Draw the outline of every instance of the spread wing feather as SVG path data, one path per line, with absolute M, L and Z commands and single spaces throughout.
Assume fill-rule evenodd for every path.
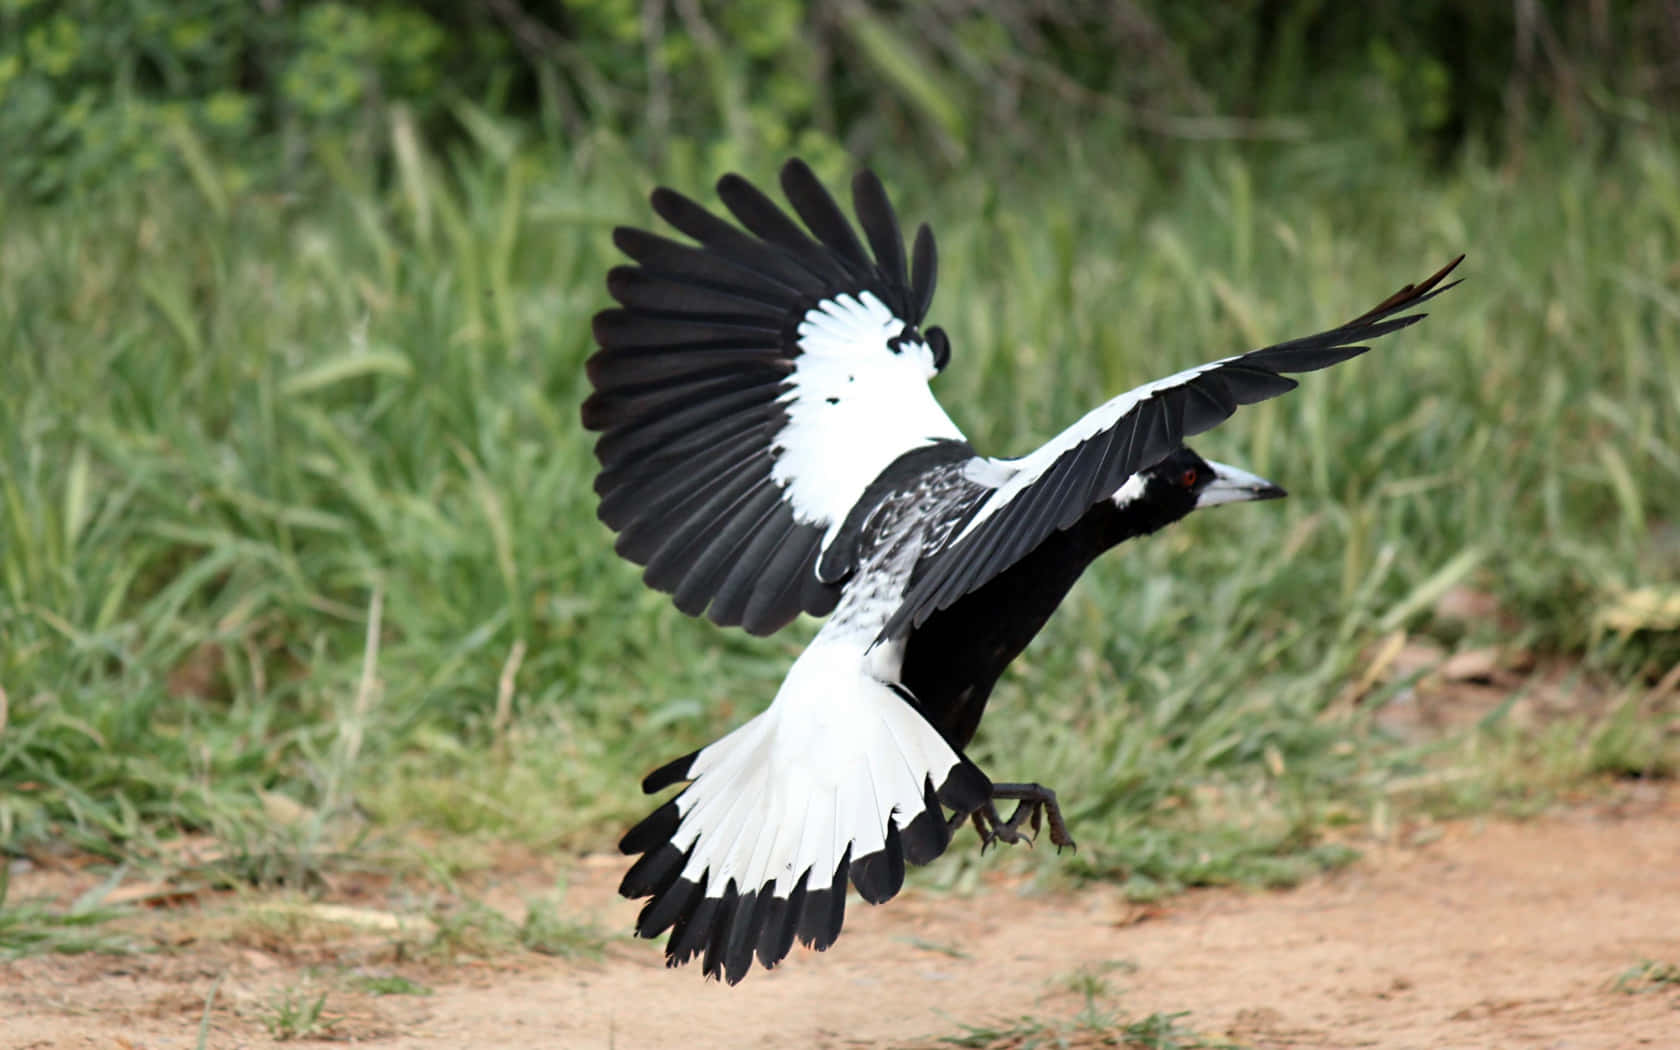
M 821 580 L 815 567 L 877 475 L 906 452 L 962 437 L 927 389 L 935 355 L 916 328 L 931 301 L 936 271 L 935 242 L 925 226 L 918 231 L 909 272 L 899 222 L 877 178 L 865 172 L 854 180 L 854 208 L 869 247 L 808 167 L 795 159 L 782 168 L 781 185 L 797 219 L 740 176 L 724 176 L 716 189 L 735 224 L 670 189 L 654 190 L 653 210 L 693 244 L 630 228 L 615 229 L 614 242 L 635 264 L 612 269 L 606 285 L 619 306 L 596 315 L 592 329 L 600 349 L 587 364 L 594 391 L 583 406 L 583 424 L 601 435 L 597 441 L 599 517 L 616 531 L 618 553 L 645 566 L 648 585 L 671 593 L 679 609 L 758 634 L 772 633 L 803 611 L 820 615 L 832 610 L 850 565 L 850 546 L 826 560 Z
M 1285 374 L 1319 370 L 1367 351 L 1365 343 L 1416 323 L 1426 315 L 1407 312 L 1453 286 L 1442 283 L 1462 256 L 1422 282 L 1406 286 L 1361 316 L 1333 329 L 1203 365 L 1145 385 L 1103 404 L 1030 455 L 1011 461 L 978 461 L 972 475 L 986 480 L 989 488 L 972 503 L 963 524 L 947 544 L 923 557 L 910 592 L 882 632 L 882 638 L 899 638 L 1014 564 L 1056 530 L 1070 527 L 1096 502 L 1113 494 L 1128 477 L 1158 462 L 1189 438 L 1222 423 L 1237 407 L 1271 398 L 1294 388 L 1296 382 Z

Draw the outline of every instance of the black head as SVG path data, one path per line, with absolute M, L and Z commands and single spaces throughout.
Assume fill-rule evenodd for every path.
M 1285 491 L 1269 481 L 1235 467 L 1205 460 L 1189 447 L 1180 447 L 1161 461 L 1130 478 L 1112 497 L 1113 504 L 1125 515 L 1135 519 L 1138 532 L 1152 532 L 1182 518 L 1194 510 L 1227 503 L 1282 498 Z

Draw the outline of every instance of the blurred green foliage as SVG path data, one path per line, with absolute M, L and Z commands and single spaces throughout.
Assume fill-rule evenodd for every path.
M 353 132 L 366 108 L 399 101 L 434 109 L 443 97 L 446 68 L 463 70 L 462 88 L 500 58 L 497 39 L 485 33 L 452 39 L 426 12 L 409 3 L 254 5 L 242 0 L 142 0 L 118 5 L 91 0 L 0 0 L 0 144 L 0 178 L 36 198 L 117 178 L 151 173 L 175 153 L 168 145 L 183 129 L 217 151 L 255 160 L 274 149 L 261 133 L 279 131 L 307 138 L 341 136 Z
M 1670 776 L 1680 763 L 1671 677 L 1680 634 L 1650 612 L 1680 592 L 1680 139 L 1668 132 L 1680 46 L 1655 3 L 1379 4 L 927 0 L 922 3 L 657 0 L 305 3 L 294 0 L 0 0 L 0 856 L 70 845 L 131 859 L 182 828 L 214 833 L 229 877 L 301 885 L 371 822 L 595 850 L 646 810 L 633 775 L 716 737 L 769 700 L 812 624 L 763 640 L 683 617 L 618 557 L 595 515 L 591 437 L 576 425 L 614 223 L 649 223 L 645 191 L 657 182 L 694 192 L 728 169 L 765 180 L 794 151 L 836 186 L 860 156 L 876 161 L 906 219 L 928 218 L 941 237 L 940 319 L 960 351 L 937 390 L 980 449 L 1020 453 L 1133 382 L 1333 321 L 1465 249 L 1467 280 L 1422 327 L 1211 434 L 1202 450 L 1279 478 L 1297 498 L 1261 513 L 1209 516 L 1101 562 L 1003 683 L 973 756 L 1001 778 L 1054 775 L 1086 849 L 1059 869 L 1118 879 L 1143 896 L 1188 883 L 1283 882 L 1346 857 L 1341 827 L 1546 798 L 1600 776 Z M 1414 676 L 1366 677 L 1380 645 L 1433 651 L 1504 646 L 1538 656 L 1534 679 L 1460 737 L 1414 741 L 1386 719 L 1413 699 Z M 1527 690 L 1580 694 L 1578 710 L 1534 737 L 1503 713 Z M 1437 611 L 1455 590 L 1487 598 L 1499 614 L 1458 621 Z
M 0 747 L 0 855 L 77 845 L 115 858 L 158 855 L 175 830 L 208 830 L 224 845 L 226 877 L 302 885 L 364 827 L 505 836 L 549 848 L 604 849 L 647 808 L 634 776 L 720 735 L 769 701 L 813 623 L 761 640 L 683 616 L 620 557 L 595 514 L 593 435 L 578 426 L 593 313 L 604 306 L 615 223 L 650 224 L 645 190 L 660 181 L 697 193 L 720 170 L 653 169 L 610 132 L 579 144 L 478 114 L 469 145 L 443 150 L 394 125 L 392 173 L 323 156 L 323 190 L 235 192 L 232 169 L 208 155 L 185 178 L 139 178 L 86 205 L 8 209 L 0 239 Z M 1655 134 L 1603 160 L 1564 141 L 1537 139 L 1525 178 L 1476 160 L 1433 175 L 1417 163 L 1376 170 L 1346 193 L 1334 144 L 1270 152 L 1217 143 L 1188 149 L 1168 174 L 1149 150 L 1101 132 L 1055 141 L 1056 177 L 1024 180 L 985 164 L 952 174 L 899 150 L 881 160 L 902 216 L 938 230 L 941 288 L 934 308 L 958 350 L 935 390 L 979 449 L 1027 452 L 1107 395 L 1209 358 L 1324 326 L 1466 249 L 1465 284 L 1437 302 L 1427 323 L 1196 440 L 1199 451 L 1279 479 L 1293 498 L 1257 513 L 1208 514 L 1100 561 L 1002 683 L 971 757 L 1001 779 L 1054 778 L 1083 846 L 1078 858 L 1026 861 L 1120 880 L 1144 895 L 1188 883 L 1285 881 L 1347 855 L 1325 828 L 1545 798 L 1599 776 L 1669 776 L 1680 764 L 1672 679 L 1680 633 L 1652 610 L 1680 595 L 1679 145 Z M 1420 707 L 1414 673 L 1379 682 L 1382 647 L 1410 642 L 1427 654 L 1507 646 L 1537 663 L 1510 695 L 1571 696 L 1571 714 L 1535 742 L 1497 711 L 1448 741 L 1416 740 L 1389 719 Z M 1451 591 L 1481 595 L 1494 614 L 1439 613 Z M 747 154 L 737 168 L 764 184 L 781 158 Z M 821 172 L 835 186 L 852 163 L 838 155 Z M 276 822 L 275 796 L 307 815 Z M 938 878 L 976 870 L 974 854 Z
M 1180 3 L 1169 0 L 949 0 L 912 4 L 881 0 L 809 5 L 790 0 L 571 0 L 295 2 L 232 0 L 0 0 L 0 185 L 38 199 L 156 170 L 187 137 L 269 179 L 298 174 L 322 144 L 376 164 L 386 159 L 385 118 L 394 105 L 409 111 L 431 138 L 463 133 L 473 111 L 538 123 L 577 142 L 600 129 L 628 137 L 647 156 L 747 143 L 772 155 L 837 143 L 862 156 L 885 144 L 922 149 L 931 164 L 953 166 L 980 148 L 1033 156 L 1048 133 L 1075 133 L 1098 121 L 1163 139 L 1248 138 L 1295 140 L 1356 130 L 1367 146 L 1447 158 L 1469 143 L 1516 149 L 1535 116 L 1558 114 L 1576 131 L 1654 121 L 1680 94 L 1680 32 L 1661 0 L 1464 4 L 1446 0 L 1350 5 L 1314 0 Z

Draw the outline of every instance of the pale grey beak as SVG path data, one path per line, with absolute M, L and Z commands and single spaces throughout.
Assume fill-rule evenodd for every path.
M 1200 491 L 1196 504 L 1197 509 L 1228 503 L 1283 498 L 1286 494 L 1282 488 L 1259 476 L 1226 464 L 1211 461 L 1207 464 L 1214 470 L 1213 480 Z

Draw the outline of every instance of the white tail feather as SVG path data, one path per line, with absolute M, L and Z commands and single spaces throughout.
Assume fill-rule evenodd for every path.
M 697 754 L 688 772 L 693 782 L 677 801 L 682 818 L 672 844 L 691 853 L 681 877 L 696 882 L 707 873 L 707 896 L 721 896 L 732 877 L 740 890 L 755 889 L 774 878 L 774 894 L 785 896 L 808 869 L 812 885 L 825 884 L 849 847 L 854 860 L 885 848 L 889 820 L 896 814 L 901 827 L 924 810 L 924 785 L 930 779 L 938 786 L 962 759 L 898 692 L 866 673 L 863 646 L 819 638 L 793 666 L 769 709 Z
M 770 708 L 719 741 L 650 775 L 650 790 L 685 779 L 690 785 L 625 836 L 624 849 L 643 855 L 626 876 L 621 892 L 651 899 L 638 920 L 638 934 L 649 937 L 672 930 L 666 953 L 674 964 L 703 953 L 707 973 L 738 981 L 755 957 L 768 967 L 781 960 L 796 937 L 820 949 L 833 942 L 841 927 L 848 876 L 865 899 L 878 904 L 899 890 L 907 863 L 925 863 L 946 849 L 951 834 L 942 804 L 967 814 L 990 799 L 990 782 L 934 729 L 900 691 L 870 673 L 866 633 L 824 631 L 793 666 Z

